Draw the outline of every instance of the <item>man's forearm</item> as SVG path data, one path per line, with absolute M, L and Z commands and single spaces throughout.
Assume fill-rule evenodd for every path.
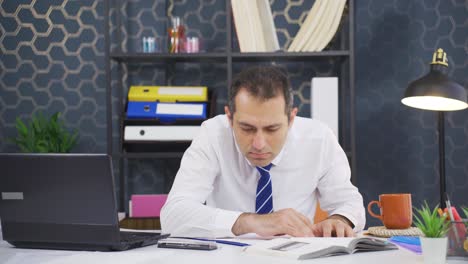
M 286 234 L 293 236 L 313 236 L 312 224 L 309 219 L 305 216 L 291 208 L 283 209 L 268 214 L 242 213 L 234 223 L 231 230 L 233 234 L 238 235 L 249 233 L 255 233 L 261 236 L 270 236 Z
M 230 229 L 236 219 L 237 219 L 240 212 L 229 211 L 210 207 L 190 200 L 176 200 L 168 201 L 161 213 L 161 223 L 163 232 L 170 233 L 173 235 L 188 236 L 232 236 Z
M 231 230 L 233 234 L 237 236 L 243 234 L 252 233 L 252 229 L 251 224 L 254 220 L 255 214 L 251 213 L 242 213 L 236 221 L 233 226 Z

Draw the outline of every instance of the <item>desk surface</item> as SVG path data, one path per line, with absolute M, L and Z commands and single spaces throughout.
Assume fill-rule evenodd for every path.
M 253 263 L 257 264 L 286 263 L 351 263 L 408 264 L 423 263 L 423 257 L 403 249 L 390 251 L 366 253 L 332 257 L 302 261 L 298 261 L 275 257 L 250 255 L 243 252 L 241 247 L 226 245 L 219 245 L 219 250 L 209 251 L 202 251 L 158 248 L 155 246 L 150 246 L 122 252 L 91 252 L 69 251 L 45 250 L 23 249 L 15 248 L 2 240 L 0 242 L 0 263 L 16 264 L 29 263 L 34 259 L 34 263 L 62 264 L 101 263 L 123 264 L 134 263 L 148 264 L 161 263 L 172 263 L 209 264 L 209 263 L 220 264 L 236 264 L 240 263 L 245 264 Z M 448 264 L 463 263 L 468 263 L 463 261 L 449 260 Z

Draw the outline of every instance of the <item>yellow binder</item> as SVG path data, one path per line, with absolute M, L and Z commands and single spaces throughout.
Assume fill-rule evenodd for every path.
M 131 86 L 128 95 L 128 101 L 144 101 L 149 102 L 153 101 L 166 102 L 173 102 L 177 101 L 182 102 L 194 102 L 207 101 L 207 86 Z

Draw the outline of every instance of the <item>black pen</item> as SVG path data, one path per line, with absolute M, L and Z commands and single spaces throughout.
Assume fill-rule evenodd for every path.
M 205 241 L 215 242 L 219 244 L 223 244 L 237 246 L 243 247 L 246 246 L 250 246 L 250 244 L 235 241 L 216 239 L 200 238 L 190 237 L 173 237 L 176 238 L 190 239 L 194 240 Z

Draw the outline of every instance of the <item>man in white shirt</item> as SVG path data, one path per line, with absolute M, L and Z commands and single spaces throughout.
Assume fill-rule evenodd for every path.
M 293 236 L 353 236 L 355 231 L 361 231 L 366 223 L 362 197 L 355 186 L 350 182 L 350 170 L 347 158 L 331 130 L 318 121 L 306 118 L 296 117 L 297 108 L 293 108 L 291 88 L 287 76 L 276 67 L 255 67 L 243 71 L 235 79 L 229 92 L 229 105 L 225 107 L 225 115 L 220 115 L 204 122 L 199 133 L 185 153 L 166 203 L 161 212 L 162 231 L 173 235 L 215 237 L 239 235 L 249 233 L 256 233 L 263 236 L 286 234 Z M 316 208 L 317 200 L 329 215 L 327 219 L 318 223 L 312 223 Z

